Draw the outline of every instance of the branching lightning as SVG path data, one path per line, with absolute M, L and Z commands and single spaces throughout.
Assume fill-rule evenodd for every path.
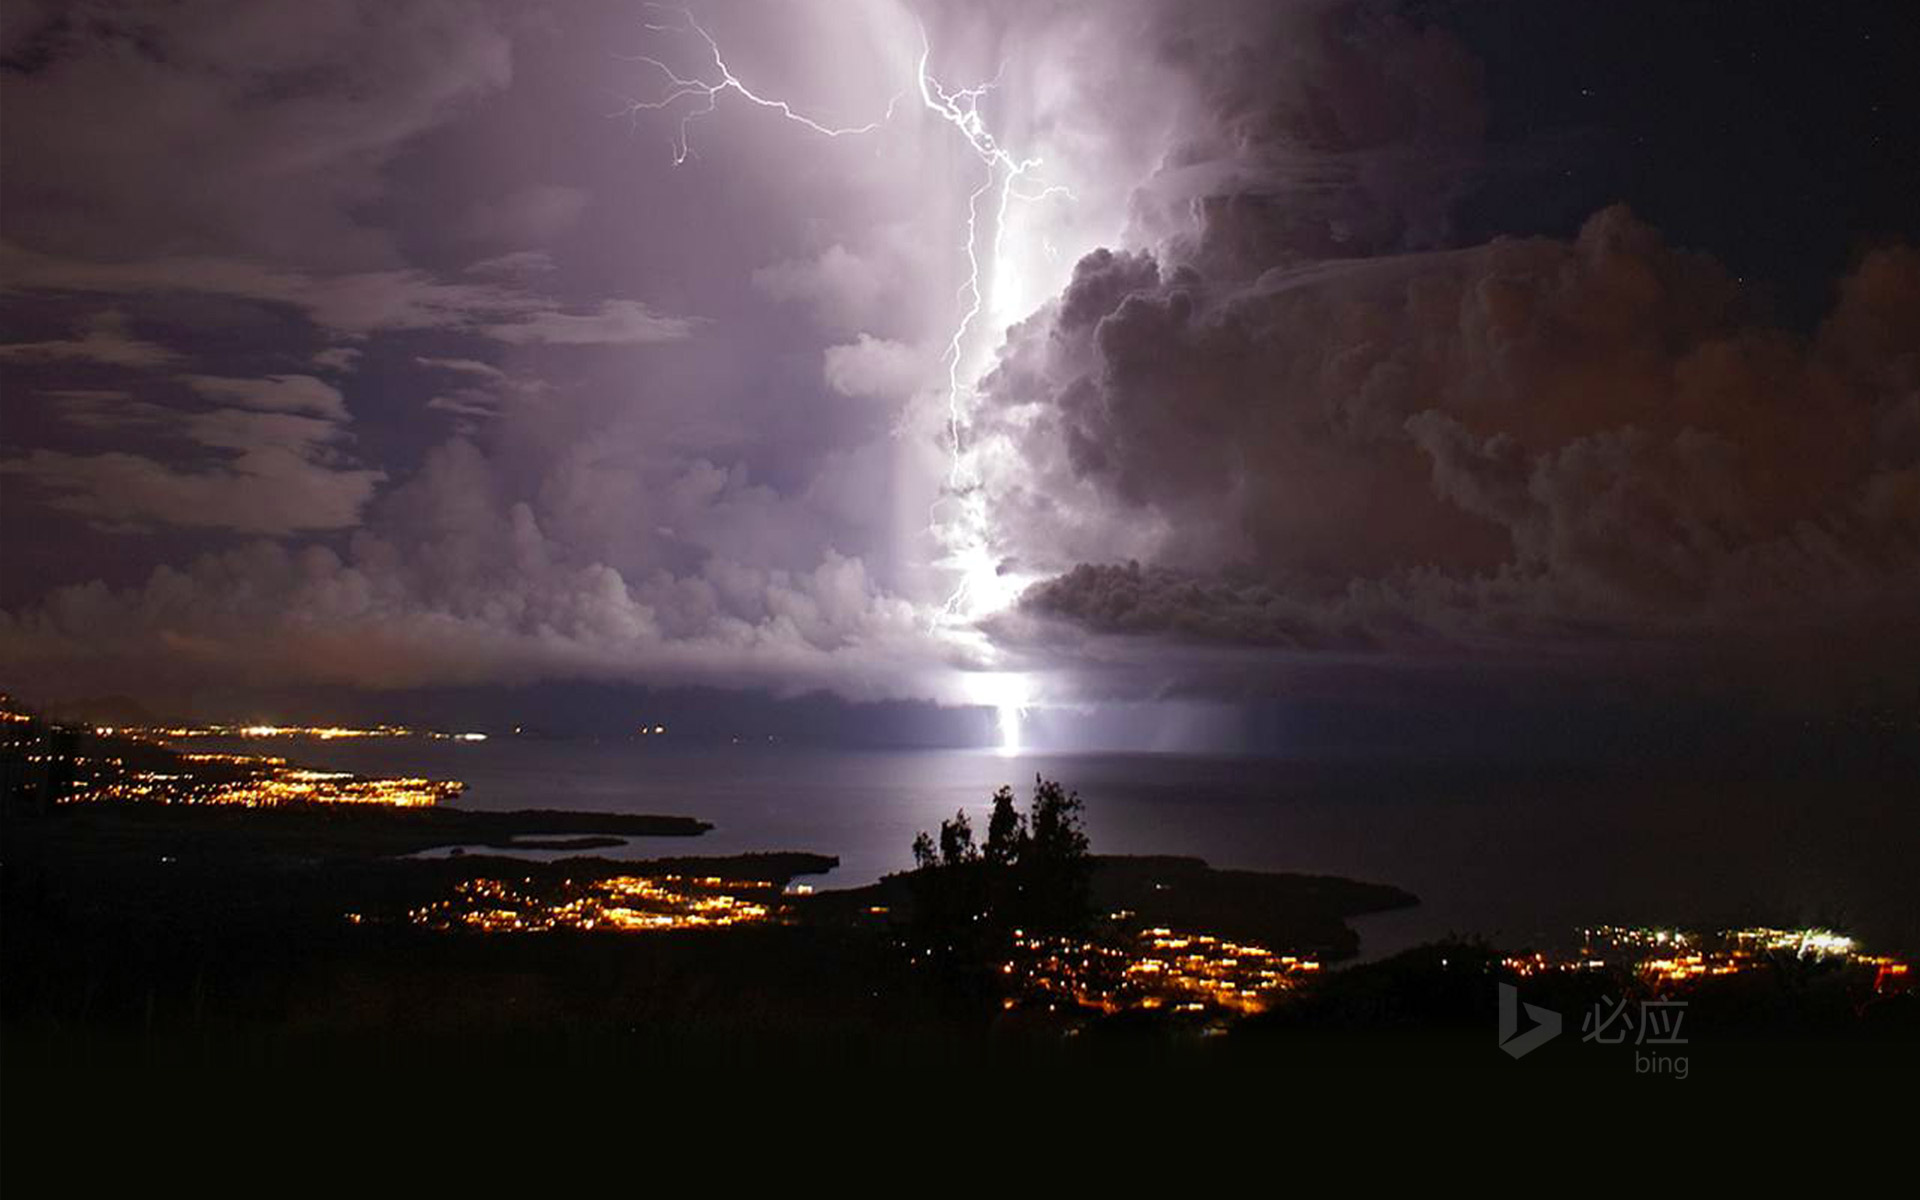
M 712 68 L 719 73 L 718 83 L 683 77 L 661 60 L 647 55 L 626 56 L 624 60 L 644 63 L 657 68 L 666 78 L 669 90 L 654 101 L 622 97 L 625 107 L 618 115 L 633 117 L 642 112 L 664 110 L 691 98 L 696 106 L 683 113 L 673 145 L 676 166 L 693 156 L 689 132 L 692 122 L 715 111 L 719 97 L 733 91 L 749 103 L 778 112 L 785 118 L 823 136 L 839 137 L 873 133 L 892 119 L 900 97 L 895 95 L 881 118 L 863 125 L 842 127 L 828 126 L 795 110 L 789 103 L 759 95 L 736 76 L 726 62 L 717 41 L 698 23 L 690 11 L 649 4 L 647 9 L 679 15 L 681 24 L 646 23 L 644 27 L 653 32 L 695 33 L 710 51 Z
M 1019 157 L 1007 150 L 986 126 L 979 103 L 997 84 L 999 78 L 979 86 L 947 90 L 930 72 L 931 46 L 923 25 L 917 76 L 924 107 L 955 127 L 987 170 L 982 183 L 969 194 L 963 248 L 968 272 L 959 292 L 962 309 L 945 349 L 946 394 L 951 452 L 948 486 L 957 501 L 958 517 L 941 531 L 949 544 L 946 564 L 956 568 L 960 580 L 940 612 L 945 621 L 964 619 L 999 576 L 990 538 L 990 518 L 975 464 L 963 437 L 974 386 L 962 378 L 966 341 L 983 305 L 980 252 L 980 201 L 998 182 L 999 194 L 994 216 L 991 261 L 1000 263 L 1009 207 L 1014 199 L 1033 201 L 1072 194 L 1059 184 L 1023 191 L 1020 184 L 1042 165 L 1040 157 Z
M 999 77 L 977 86 L 949 89 L 931 73 L 932 44 L 923 25 L 916 83 L 925 110 L 956 129 L 985 170 L 984 179 L 968 195 L 962 248 L 966 276 L 957 291 L 958 314 L 942 356 L 950 460 L 944 500 L 952 515 L 931 522 L 945 554 L 938 565 L 954 570 L 959 581 L 932 622 L 951 634 L 1011 599 L 1011 585 L 1002 578 L 993 552 L 992 519 L 975 455 L 965 436 L 977 388 L 968 371 L 968 343 L 987 299 L 983 286 L 982 206 L 992 192 L 992 233 L 983 255 L 994 268 L 1000 267 L 1010 206 L 1016 201 L 1031 202 L 1072 195 L 1065 186 L 1045 184 L 1036 176 L 1043 160 L 1010 152 L 989 128 L 980 104 L 999 84 Z M 822 136 L 841 137 L 874 132 L 893 120 L 900 97 L 896 95 L 881 118 L 858 126 L 834 127 L 798 112 L 786 102 L 756 93 L 731 70 L 716 39 L 687 11 L 648 4 L 649 9 L 677 14 L 678 23 L 649 22 L 649 31 L 694 34 L 706 45 L 717 80 L 684 77 L 657 58 L 639 54 L 628 59 L 652 66 L 666 78 L 667 91 L 653 100 L 627 99 L 621 114 L 632 117 L 685 104 L 673 145 L 676 165 L 693 156 L 689 132 L 694 121 L 713 112 L 728 91 Z M 980 698 L 997 709 L 1003 750 L 1019 747 L 1019 724 L 1028 700 L 1026 681 L 1020 675 L 995 672 L 978 677 L 987 693 Z

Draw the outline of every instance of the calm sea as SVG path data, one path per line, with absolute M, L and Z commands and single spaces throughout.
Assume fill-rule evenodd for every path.
M 1582 923 L 1646 923 L 1706 926 L 1752 922 L 1839 927 L 1889 950 L 1920 951 L 1920 870 L 1915 869 L 1917 791 L 1907 782 L 1662 779 L 1596 770 L 1501 770 L 1457 765 L 1157 755 L 999 755 L 983 751 L 848 752 L 767 747 L 685 749 L 633 740 L 565 741 L 497 738 L 483 743 L 369 741 L 242 746 L 333 769 L 460 778 L 470 785 L 460 804 L 481 810 L 539 807 L 695 816 L 716 826 L 700 839 L 635 839 L 619 856 L 802 849 L 839 856 L 841 865 L 815 887 L 855 886 L 909 865 L 912 836 L 965 805 L 981 829 L 987 796 L 1003 782 L 1027 795 L 1036 773 L 1060 780 L 1084 795 L 1089 833 L 1098 852 L 1194 854 L 1218 866 L 1323 873 L 1394 884 L 1421 896 L 1419 908 L 1362 920 L 1364 952 L 1370 958 L 1451 933 L 1482 935 L 1505 947 L 1558 944 Z

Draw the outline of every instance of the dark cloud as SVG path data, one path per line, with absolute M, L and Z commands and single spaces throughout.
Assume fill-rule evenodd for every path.
M 227 378 L 208 376 L 188 376 L 183 379 L 195 392 L 210 399 L 234 402 L 248 408 L 299 413 L 344 422 L 348 417 L 344 396 L 337 388 L 313 376 L 301 375 L 272 375 L 261 379 Z
M 1852 608 L 1920 594 L 1920 465 L 1912 440 L 1914 341 L 1903 341 L 1920 311 L 1920 255 L 1902 248 L 1871 254 L 1844 284 L 1842 304 L 1812 340 L 1747 322 L 1733 284 L 1713 263 L 1672 250 L 1622 210 L 1599 214 L 1575 241 L 1519 240 L 1453 253 L 1347 264 L 1326 273 L 1271 273 L 1248 285 L 1216 287 L 1187 267 L 1161 275 L 1140 257 L 1090 257 L 1054 313 L 1018 334 L 992 395 L 1025 432 L 1007 494 L 1035 509 L 1084 504 L 1072 522 L 1033 520 L 1014 527 L 1159 529 L 1155 558 L 1189 573 L 1085 566 L 1029 593 L 1028 606 L 1109 632 L 1164 633 L 1292 644 L 1353 642 L 1355 592 L 1371 594 L 1366 639 L 1398 630 L 1535 626 L 1544 636 L 1579 620 L 1666 631 L 1759 620 L 1842 620 Z M 1059 549 L 1038 541 L 1008 547 L 1029 563 Z M 1258 581 L 1240 586 L 1207 577 L 1224 569 Z
M 167 526 L 277 534 L 352 527 L 385 475 L 356 461 L 350 452 L 350 417 L 338 390 L 310 376 L 274 376 L 258 379 L 188 376 L 182 380 L 195 394 L 234 407 L 182 408 L 136 400 L 123 391 L 50 393 L 61 420 L 96 437 L 104 447 L 83 453 L 41 447 L 0 460 L 0 475 L 20 481 L 52 508 L 81 517 L 96 528 L 123 534 Z
M 363 353 L 359 348 L 349 347 L 331 347 L 313 354 L 311 358 L 312 365 L 318 368 L 342 374 L 352 373 Z
M 1709 635 L 1758 661 L 1856 616 L 1891 646 L 1920 561 L 1920 258 L 1890 242 L 1858 256 L 1818 327 L 1776 328 L 1743 279 L 1598 195 L 1553 236 L 1479 237 L 1527 156 L 1505 93 L 1441 7 L 1370 0 L 941 4 L 702 5 L 733 66 L 807 110 L 858 124 L 909 98 L 874 135 L 830 139 L 728 96 L 693 127 L 698 157 L 672 164 L 677 110 L 606 119 L 610 98 L 646 86 L 630 55 L 653 52 L 697 70 L 701 51 L 618 1 L 544 8 L 448 0 L 267 6 L 200 0 L 176 5 L 10 5 L 0 66 L 9 131 L 0 183 L 0 312 L 18 332 L 0 351 L 9 396 L 0 526 L 15 560 L 0 629 L 9 680 L 135 674 L 187 688 L 225 678 L 393 685 L 584 677 L 950 697 L 962 666 L 1083 674 L 1115 693 L 1273 687 L 1296 663 L 1537 661 Z M 952 129 L 911 103 L 922 16 L 949 84 L 999 79 L 981 110 L 1005 145 L 1045 159 L 1029 200 L 982 242 L 979 315 L 943 367 L 966 297 L 965 223 L 996 216 L 981 166 Z M 978 518 L 987 577 L 1040 583 L 978 630 L 939 625 L 968 521 Z
M 462 232 L 469 238 L 485 244 L 547 245 L 576 226 L 591 202 L 591 195 L 583 189 L 551 183 L 528 184 L 501 198 L 476 204 L 463 223 Z M 538 268 L 537 251 L 520 251 L 518 257 L 502 256 L 487 261 L 482 269 L 498 271 Z
M 1192 638 L 1196 640 L 1306 650 L 1366 650 L 1378 648 L 1378 637 L 1345 604 L 1291 595 L 1260 580 L 1217 575 L 1205 577 L 1131 562 L 1107 565 L 1083 564 L 1031 588 L 1022 599 L 1026 611 L 1063 619 L 1096 633 L 1133 636 Z
M 1192 86 L 1186 114 L 1156 174 L 1138 190 L 1135 201 L 1143 226 L 1213 278 L 1244 277 L 1276 265 L 1436 247 L 1450 240 L 1452 209 L 1478 176 L 1487 121 L 1479 61 L 1459 41 L 1435 25 L 1411 21 L 1393 5 L 1310 0 L 1294 4 L 1214 3 L 1166 6 L 1160 10 L 1160 56 Z
M 143 368 L 163 366 L 180 358 L 178 353 L 162 345 L 131 336 L 120 313 L 106 312 L 91 318 L 84 329 L 68 339 L 0 344 L 0 363 L 54 363 L 85 362 L 117 367 Z
M 387 332 L 442 330 L 475 333 L 508 344 L 645 344 L 685 339 L 693 331 L 690 320 L 658 313 L 642 302 L 628 299 L 604 299 L 585 311 L 570 311 L 561 301 L 506 282 L 450 281 L 416 268 L 324 275 L 273 267 L 251 260 L 204 257 L 165 257 L 108 262 L 59 259 L 0 242 L 0 260 L 9 290 L 21 292 L 124 295 L 204 294 L 293 309 L 329 333 L 355 338 Z M 80 357 L 89 344 L 83 341 L 19 349 L 17 357 L 51 356 Z M 128 354 L 129 349 L 109 339 L 91 343 L 103 353 Z
M 144 256 L 161 247 L 174 254 L 261 255 L 279 262 L 339 267 L 385 265 L 396 253 L 391 237 L 353 217 L 384 191 L 383 169 L 408 142 L 511 81 L 509 18 L 498 6 L 459 0 L 374 5 L 342 0 L 275 6 L 220 0 L 159 7 L 125 0 L 9 5 L 5 67 L 0 76 L 8 116 L 7 165 L 0 191 L 9 237 L 57 254 Z
M 1131 642 L 1177 676 L 1176 640 L 1340 654 L 1520 655 L 1609 647 L 1620 637 L 1735 639 L 1763 658 L 1789 640 L 1920 599 L 1920 504 L 1915 345 L 1920 345 L 1920 254 L 1897 245 L 1867 253 L 1841 284 L 1839 304 L 1810 336 L 1772 327 L 1732 274 L 1710 259 L 1675 248 L 1620 206 L 1597 213 L 1572 239 L 1514 238 L 1455 248 L 1450 215 L 1475 179 L 1487 120 L 1479 64 L 1453 37 L 1376 4 L 1209 8 L 1164 37 L 1163 52 L 1196 86 L 1163 167 L 1139 189 L 1135 220 L 1154 248 L 1089 254 L 1058 299 L 1012 332 L 986 388 L 991 414 L 976 433 L 1008 448 L 988 475 L 1002 560 L 1050 578 L 1027 591 L 1020 618 L 996 623 L 1003 637 L 1068 647 L 1082 631 Z

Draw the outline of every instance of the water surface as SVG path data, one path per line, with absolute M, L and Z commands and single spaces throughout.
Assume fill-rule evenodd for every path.
M 1080 790 L 1094 847 L 1104 853 L 1197 855 L 1218 866 L 1333 874 L 1403 886 L 1423 898 L 1419 909 L 1365 919 L 1361 926 L 1368 957 L 1450 933 L 1479 934 L 1509 947 L 1558 941 L 1580 923 L 1716 924 L 1754 922 L 1834 925 L 1890 950 L 1920 950 L 1920 880 L 1912 850 L 1920 841 L 1911 783 L 1724 778 L 1676 771 L 1667 779 L 1605 769 L 1500 769 L 1456 764 L 1111 754 L 1001 756 L 981 751 L 846 752 L 765 746 L 686 748 L 639 740 L 578 741 L 496 738 L 480 743 L 396 740 L 254 744 L 249 748 L 341 770 L 456 777 L 471 785 L 459 803 L 479 810 L 540 807 L 695 816 L 716 826 L 700 839 L 637 839 L 625 854 L 802 850 L 838 855 L 842 864 L 816 886 L 854 886 L 909 866 L 912 836 L 965 805 L 982 832 L 987 796 L 1003 782 L 1028 795 L 1036 772 Z

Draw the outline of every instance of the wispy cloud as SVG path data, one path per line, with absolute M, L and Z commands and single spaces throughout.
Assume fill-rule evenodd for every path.
M 182 356 L 165 346 L 138 338 L 127 332 L 124 319 L 119 313 L 109 312 L 95 317 L 79 335 L 69 339 L 0 344 L 0 362 L 66 362 L 79 361 L 134 368 L 152 368 L 176 361 Z
M 637 301 L 610 300 L 585 313 L 571 313 L 550 309 L 528 313 L 514 321 L 487 326 L 486 335 L 511 344 L 604 345 L 640 345 L 681 341 L 692 337 L 697 322 L 689 318 L 664 315 Z

